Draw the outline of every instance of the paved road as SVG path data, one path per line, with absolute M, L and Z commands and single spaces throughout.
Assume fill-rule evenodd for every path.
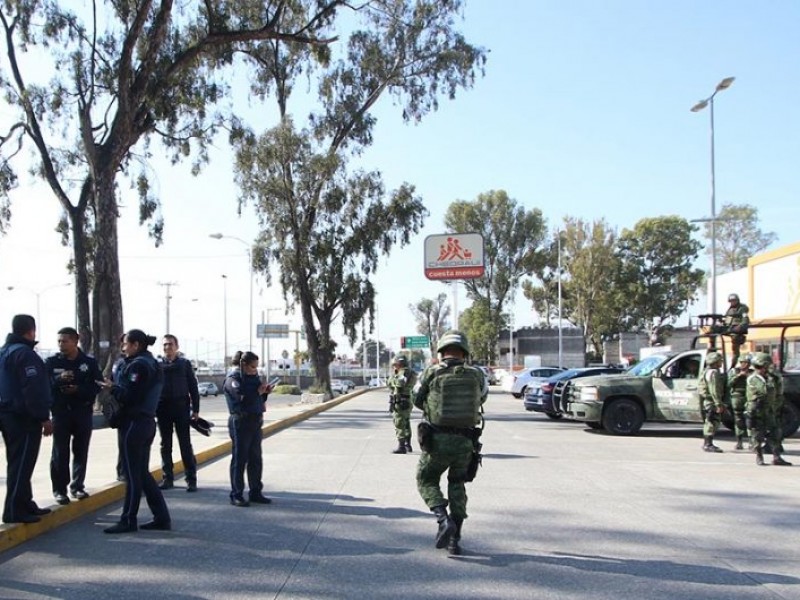
M 551 421 L 521 409 L 521 401 L 499 391 L 489 398 L 484 467 L 469 488 L 471 514 L 464 527 L 465 556 L 453 559 L 432 547 L 435 522 L 415 492 L 414 477 L 417 455 L 392 455 L 392 429 L 384 392 L 368 392 L 268 438 L 264 443 L 266 492 L 276 500 L 272 505 L 235 508 L 228 504 L 228 460 L 224 457 L 201 468 L 199 494 L 186 494 L 178 487 L 166 493 L 176 529 L 107 537 L 100 530 L 118 516 L 119 503 L 100 509 L 0 554 L 0 598 L 169 598 L 384 599 L 427 598 L 502 599 L 800 599 L 800 468 L 756 467 L 750 453 L 703 454 L 700 429 L 688 426 L 648 427 L 634 438 L 608 437 L 573 423 Z M 787 441 L 788 457 L 800 463 L 800 441 Z M 720 445 L 732 449 L 732 438 L 722 437 Z

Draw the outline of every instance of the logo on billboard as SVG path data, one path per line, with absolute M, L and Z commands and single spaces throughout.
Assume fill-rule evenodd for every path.
M 485 271 L 483 239 L 481 234 L 476 233 L 454 234 L 429 235 L 425 240 L 425 276 L 432 280 L 473 279 L 483 276 Z

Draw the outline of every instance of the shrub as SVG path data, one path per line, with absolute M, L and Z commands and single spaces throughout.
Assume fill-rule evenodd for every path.
M 294 395 L 301 395 L 301 391 L 299 387 L 295 385 L 291 384 L 282 384 L 275 387 L 273 393 L 277 394 Z

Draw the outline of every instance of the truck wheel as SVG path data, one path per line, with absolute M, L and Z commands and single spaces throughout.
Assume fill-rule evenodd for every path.
M 551 412 L 547 412 L 545 413 L 547 417 L 554 420 L 558 420 L 563 418 L 563 414 L 561 413 Z
M 784 439 L 793 435 L 800 427 L 800 413 L 796 407 L 788 402 L 784 403 L 781 415 Z
M 644 413 L 640 405 L 634 401 L 626 398 L 622 398 L 613 401 L 603 410 L 602 424 L 605 430 L 615 435 L 633 435 L 639 431 L 644 421 Z

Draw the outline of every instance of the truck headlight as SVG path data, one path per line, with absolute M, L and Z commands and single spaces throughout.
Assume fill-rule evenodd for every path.
M 586 386 L 580 388 L 578 394 L 578 399 L 581 401 L 598 401 L 598 388 L 595 386 Z

